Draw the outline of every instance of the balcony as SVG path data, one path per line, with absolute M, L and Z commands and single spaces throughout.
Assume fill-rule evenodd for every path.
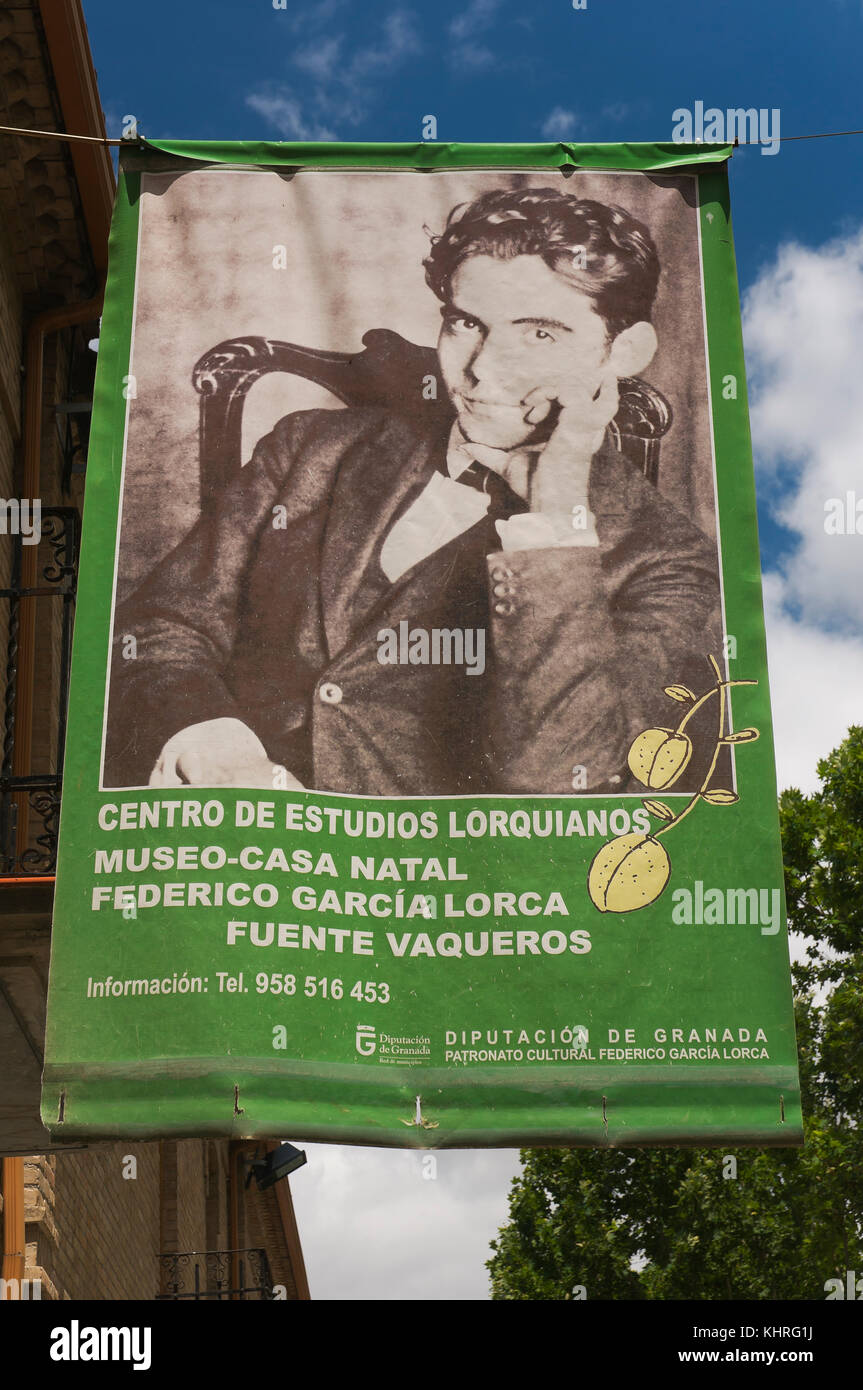
M 0 1049 L 8 1081 L 0 1098 L 0 1146 L 5 1154 L 47 1153 L 55 1148 L 42 1124 L 39 1111 L 50 939 L 80 532 L 79 510 L 68 505 L 41 509 L 41 536 L 38 545 L 24 547 L 22 535 L 3 535 L 0 599 L 0 647 L 6 638 L 5 672 L 0 655 L 0 700 L 3 710 L 3 740 L 0 767 Z
M 74 507 L 46 507 L 42 509 L 41 535 L 34 586 L 23 583 L 23 539 L 19 534 L 7 537 L 12 546 L 8 587 L 0 589 L 0 598 L 6 605 L 7 651 L 2 762 L 0 769 L 0 879 L 45 878 L 55 874 L 57 842 L 80 535 L 80 516 Z M 36 633 L 42 661 L 41 681 L 38 668 L 30 701 L 20 699 L 21 632 L 23 604 L 36 600 Z M 39 720 L 36 764 L 46 770 L 34 771 L 31 756 L 35 716 Z
M 240 1250 L 196 1251 L 159 1255 L 162 1292 L 157 1297 L 161 1301 L 200 1300 L 248 1300 L 273 1301 L 275 1294 L 266 1252 L 262 1247 Z

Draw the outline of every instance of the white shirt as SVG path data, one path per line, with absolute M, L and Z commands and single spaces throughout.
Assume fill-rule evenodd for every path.
M 457 480 L 476 461 L 472 449 L 455 420 L 450 434 L 446 457 L 448 477 L 436 471 L 422 492 L 395 524 L 384 542 L 381 553 L 381 566 L 392 583 L 413 566 L 471 527 L 487 513 L 491 500 L 489 495 Z M 586 533 L 583 520 L 573 517 L 570 530 L 564 532 L 544 513 L 526 512 L 494 523 L 504 551 L 565 546 L 596 546 L 598 541 L 591 527 Z M 508 475 L 526 480 L 532 454 L 540 452 L 542 445 L 530 450 L 499 451 Z

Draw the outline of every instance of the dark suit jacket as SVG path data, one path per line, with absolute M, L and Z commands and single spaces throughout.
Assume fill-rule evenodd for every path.
M 574 768 L 586 768 L 586 791 L 631 790 L 625 757 L 633 736 L 650 725 L 670 725 L 681 712 L 661 691 L 678 682 L 704 691 L 712 682 L 706 655 L 721 655 L 716 552 L 710 541 L 607 443 L 593 459 L 588 493 L 602 547 L 501 552 L 492 519 L 486 518 L 390 584 L 379 567 L 380 548 L 396 519 L 421 491 L 443 456 L 451 420 L 442 416 L 433 427 L 374 408 L 300 411 L 280 420 L 221 499 L 215 519 L 196 526 L 118 612 L 110 697 L 107 786 L 145 785 L 166 739 L 190 724 L 226 716 L 238 717 L 259 735 L 270 757 L 315 789 L 382 795 L 484 792 L 572 793 Z M 377 633 L 405 619 L 415 628 L 486 627 L 486 674 L 467 676 L 462 666 L 381 665 Z M 125 633 L 137 637 L 137 660 L 123 660 L 119 648 Z

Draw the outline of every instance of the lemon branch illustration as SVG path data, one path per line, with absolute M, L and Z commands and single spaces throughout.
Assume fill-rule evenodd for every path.
M 653 791 L 673 786 L 691 760 L 694 744 L 684 729 L 692 718 L 710 699 L 718 699 L 717 732 L 713 752 L 702 782 L 685 807 L 676 815 L 665 802 L 646 798 L 642 804 L 649 813 L 666 824 L 654 832 L 627 834 L 605 844 L 595 855 L 588 872 L 588 893 L 599 911 L 628 912 L 651 904 L 663 893 L 671 874 L 671 859 L 659 838 L 681 823 L 700 800 L 713 805 L 731 805 L 739 799 L 736 793 L 722 788 L 709 789 L 722 747 L 756 740 L 760 732 L 752 727 L 736 732 L 726 731 L 729 689 L 734 686 L 757 685 L 756 679 L 725 680 L 713 655 L 707 657 L 715 676 L 715 684 L 699 697 L 682 684 L 665 687 L 665 694 L 690 707 L 675 728 L 651 728 L 638 735 L 629 749 L 628 764 L 636 779 Z

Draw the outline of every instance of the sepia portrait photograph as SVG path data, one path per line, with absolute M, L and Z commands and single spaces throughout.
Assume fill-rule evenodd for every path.
M 642 794 L 655 761 L 684 746 L 676 689 L 692 703 L 726 670 L 696 176 L 575 170 L 283 170 L 195 166 L 141 175 L 139 243 L 111 657 L 105 709 L 103 787 L 301 788 L 373 797 Z M 686 754 L 672 791 L 697 789 L 704 769 Z

